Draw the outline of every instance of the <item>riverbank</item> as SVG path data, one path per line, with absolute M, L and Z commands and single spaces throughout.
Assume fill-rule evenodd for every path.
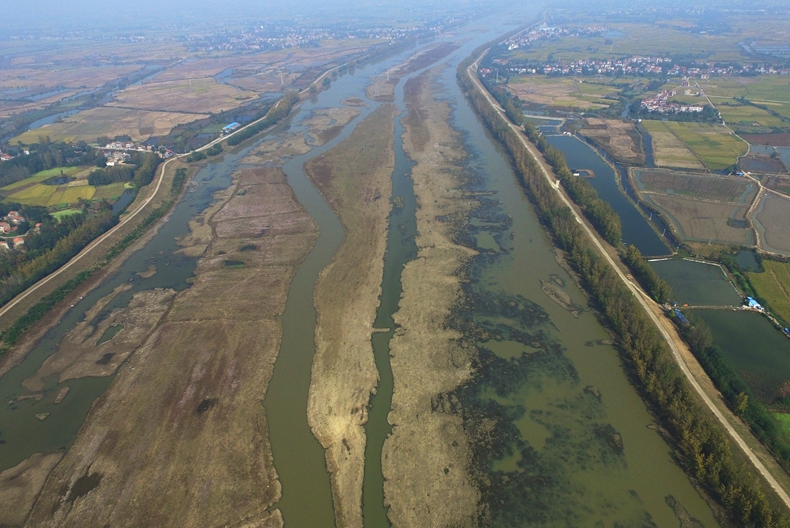
M 268 511 L 280 494 L 267 437 L 266 417 L 259 402 L 264 396 L 279 346 L 281 329 L 277 319 L 283 309 L 291 276 L 314 242 L 317 232 L 305 210 L 298 203 L 279 168 L 241 171 L 232 187 L 220 193 L 215 204 L 204 215 L 204 222 L 212 227 L 212 239 L 199 262 L 193 286 L 178 295 L 161 324 L 121 368 L 111 389 L 96 404 L 74 445 L 50 476 L 30 517 L 31 526 L 66 526 L 101 525 L 119 518 L 130 524 L 199 526 L 224 524 L 233 519 L 267 525 L 279 525 L 279 511 Z M 183 482 L 206 483 L 201 494 L 183 488 Z M 260 229 L 261 222 L 269 225 L 271 229 Z
M 454 230 L 453 218 L 463 218 L 473 207 L 472 201 L 465 199 L 462 187 L 462 162 L 466 156 L 460 136 L 449 125 L 450 107 L 447 101 L 434 98 L 440 92 L 432 85 L 438 70 L 432 70 L 408 81 L 404 90 L 408 114 L 404 121 L 404 150 L 414 163 L 412 175 L 417 202 L 417 258 L 406 265 L 402 276 L 403 294 L 394 319 L 398 328 L 390 343 L 391 362 L 394 379 L 394 390 L 389 420 L 393 427 L 392 435 L 385 442 L 382 457 L 386 503 L 393 526 L 472 526 L 480 495 L 467 474 L 469 452 L 461 417 L 436 407 L 436 397 L 456 388 L 471 376 L 471 351 L 459 347 L 460 334 L 446 325 L 452 306 L 462 297 L 460 271 L 466 261 L 475 252 L 453 242 Z
M 318 316 L 315 333 L 316 351 L 313 363 L 307 413 L 311 428 L 326 451 L 327 468 L 330 473 L 337 526 L 362 526 L 362 487 L 366 438 L 363 426 L 366 422 L 370 395 L 375 390 L 378 374 L 373 359 L 371 336 L 380 294 L 392 190 L 391 176 L 395 161 L 393 144 L 395 105 L 387 104 L 382 106 L 358 124 L 351 136 L 330 151 L 307 162 L 304 168 L 308 177 L 338 215 L 345 231 L 345 237 L 331 264 L 322 271 L 315 286 L 314 301 Z

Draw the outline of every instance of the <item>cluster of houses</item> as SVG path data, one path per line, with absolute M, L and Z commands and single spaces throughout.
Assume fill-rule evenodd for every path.
M 129 160 L 130 156 L 129 151 L 142 152 L 157 152 L 161 157 L 166 158 L 174 156 L 175 152 L 167 148 L 162 152 L 155 149 L 150 145 L 143 145 L 139 143 L 129 142 L 115 141 L 105 145 L 102 149 L 104 155 L 107 159 L 106 166 L 112 166 L 123 163 Z
M 0 222 L 0 236 L 10 234 L 17 230 L 19 224 L 25 221 L 25 218 L 16 211 L 10 211 Z M 10 250 L 12 246 L 9 243 L 9 239 L 12 243 L 14 248 L 17 248 L 25 244 L 25 238 L 21 236 L 0 238 L 0 249 L 5 250 Z M 32 231 L 37 233 L 40 229 L 42 223 L 36 223 Z
M 676 90 L 664 90 L 651 97 L 642 100 L 640 106 L 643 111 L 654 112 L 665 114 L 688 113 L 702 112 L 704 108 L 702 105 L 684 104 L 668 101 L 677 94 Z
M 599 25 L 594 25 L 581 28 L 566 28 L 542 26 L 538 28 L 523 31 L 511 37 L 504 42 L 510 50 L 526 47 L 535 41 L 568 36 L 597 36 L 605 33 L 610 30 L 607 26 Z
M 0 161 L 8 161 L 15 158 L 11 155 L 7 153 L 0 151 Z M 28 155 L 31 153 L 27 150 L 24 150 L 23 153 L 24 155 Z

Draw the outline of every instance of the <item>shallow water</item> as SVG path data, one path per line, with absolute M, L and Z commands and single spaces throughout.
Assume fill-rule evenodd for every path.
M 783 383 L 790 379 L 790 341 L 763 316 L 754 312 L 719 310 L 693 310 L 689 313 L 703 320 L 711 330 L 714 344 L 720 348 L 728 362 L 752 389 L 757 397 L 765 402 L 773 401 Z
M 673 293 L 672 299 L 682 304 L 688 304 L 694 306 L 722 306 L 729 305 L 740 306 L 742 299 L 719 265 L 715 265 L 679 259 L 671 259 L 659 261 L 650 262 L 651 267 L 672 287 Z

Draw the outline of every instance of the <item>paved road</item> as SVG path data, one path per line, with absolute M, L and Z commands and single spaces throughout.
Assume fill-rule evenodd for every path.
M 516 134 L 540 166 L 542 174 L 557 192 L 559 196 L 570 209 L 598 250 L 641 304 L 670 347 L 674 358 L 693 388 L 755 467 L 774 490 L 787 507 L 790 508 L 790 497 L 734 428 L 697 381 L 682 356 L 678 345 L 658 317 L 663 317 L 660 307 L 637 285 L 630 281 L 601 243 L 597 235 L 582 219 L 560 187 L 559 182 L 549 173 L 542 156 L 537 149 L 525 136 L 522 128 L 515 125 L 508 120 L 504 112 L 478 79 L 476 72 L 478 61 L 487 53 L 487 49 L 468 69 L 469 76 L 490 104 L 497 110 L 508 125 Z

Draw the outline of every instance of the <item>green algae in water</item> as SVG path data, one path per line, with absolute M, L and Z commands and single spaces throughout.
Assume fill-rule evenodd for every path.
M 458 390 L 455 395 L 461 401 L 467 430 L 471 435 L 476 467 L 488 469 L 483 492 L 491 526 L 535 526 L 556 525 L 593 526 L 597 521 L 614 520 L 624 526 L 656 526 L 636 495 L 626 492 L 615 496 L 607 486 L 598 487 L 582 485 L 593 473 L 601 482 L 624 479 L 626 467 L 622 437 L 606 419 L 606 411 L 601 401 L 581 386 L 576 370 L 563 353 L 562 347 L 544 331 L 552 325 L 540 306 L 523 298 L 481 294 L 474 304 L 474 316 L 466 318 L 466 333 L 486 332 L 511 338 L 518 335 L 521 351 L 528 349 L 533 342 L 541 342 L 544 348 L 537 352 L 504 358 L 488 350 L 492 340 L 480 349 L 480 368 L 474 381 Z

